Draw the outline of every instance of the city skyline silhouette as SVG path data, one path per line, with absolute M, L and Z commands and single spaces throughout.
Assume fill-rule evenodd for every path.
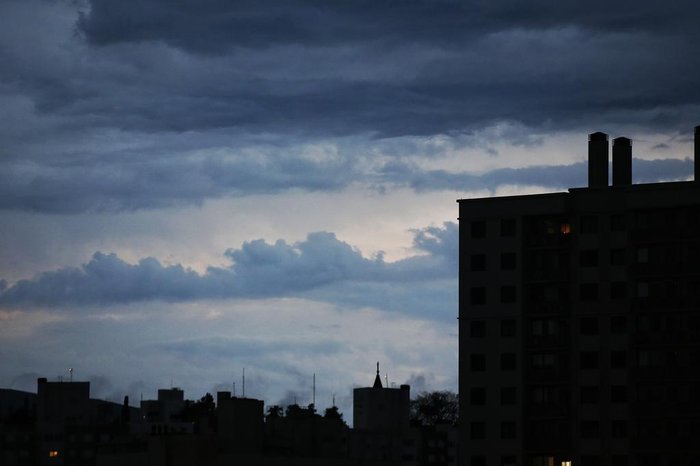
M 602 131 L 612 140 L 628 137 L 633 146 L 631 184 L 691 181 L 695 176 L 693 128 L 700 120 L 697 3 L 684 0 L 661 6 L 654 2 L 456 2 L 394 2 L 291 0 L 287 2 L 127 0 L 0 1 L 0 281 L 0 388 L 35 392 L 37 378 L 74 377 L 91 381 L 91 396 L 120 403 L 174 385 L 195 397 L 232 388 L 246 368 L 246 394 L 273 405 L 308 404 L 315 374 L 319 407 L 335 403 L 351 421 L 353 388 L 365 384 L 367 365 L 381 360 L 391 386 L 411 385 L 411 393 L 459 390 L 459 211 L 455 200 L 556 193 L 588 186 L 587 136 Z

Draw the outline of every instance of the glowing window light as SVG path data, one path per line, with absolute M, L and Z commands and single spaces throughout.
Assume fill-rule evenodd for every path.
M 51 458 L 55 458 L 59 456 L 59 452 L 56 450 L 51 450 L 48 452 L 48 456 Z
M 561 466 L 571 466 L 572 464 L 572 462 L 570 461 L 562 461 L 561 464 Z

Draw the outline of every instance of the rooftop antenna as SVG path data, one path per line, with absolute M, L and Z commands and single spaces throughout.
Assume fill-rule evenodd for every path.
M 316 381 L 315 372 L 313 375 L 313 389 L 312 402 L 315 408 L 316 390 Z
M 236 395 L 235 388 L 235 382 L 236 381 L 232 382 L 232 389 L 233 397 L 237 396 Z
M 242 397 L 245 398 L 245 368 L 243 368 L 242 379 Z
M 385 377 L 386 387 L 389 388 L 388 377 L 388 371 L 385 375 Z
M 336 404 L 335 401 L 335 393 L 333 393 L 332 398 L 332 405 L 334 408 Z
M 74 369 L 72 367 L 68 369 L 70 376 L 70 382 L 73 382 L 73 373 Z

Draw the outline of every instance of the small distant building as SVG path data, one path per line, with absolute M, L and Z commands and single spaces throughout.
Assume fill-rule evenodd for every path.
M 350 451 L 350 458 L 360 461 L 402 465 L 416 464 L 417 454 L 418 432 L 409 426 L 410 393 L 410 385 L 402 385 L 398 388 L 383 387 L 379 370 L 379 363 L 377 363 L 377 371 L 373 386 L 364 388 L 357 388 L 353 390 L 353 409 L 354 427 L 351 432 Z
M 258 456 L 262 454 L 264 437 L 264 403 L 261 399 L 232 397 L 230 392 L 218 392 L 216 413 L 219 450 L 222 454 L 240 456 Z
M 184 398 L 184 393 L 182 389 L 175 387 L 170 389 L 158 389 L 158 400 L 142 400 L 140 405 L 142 418 L 142 429 L 145 429 L 145 433 L 149 433 L 153 435 L 162 435 L 178 433 L 193 433 L 193 422 L 187 422 L 182 419 L 182 414 L 186 405 Z

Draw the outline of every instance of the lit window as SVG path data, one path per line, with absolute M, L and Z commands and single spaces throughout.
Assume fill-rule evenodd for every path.
M 570 461 L 562 461 L 561 464 L 561 466 L 571 466 L 572 464 L 572 462 Z
M 49 450 L 48 456 L 51 458 L 55 458 L 59 456 L 59 452 L 56 450 L 51 450 L 50 452 Z
M 566 235 L 570 234 L 571 232 L 571 225 L 568 223 L 562 223 L 560 226 L 560 230 L 561 234 Z

